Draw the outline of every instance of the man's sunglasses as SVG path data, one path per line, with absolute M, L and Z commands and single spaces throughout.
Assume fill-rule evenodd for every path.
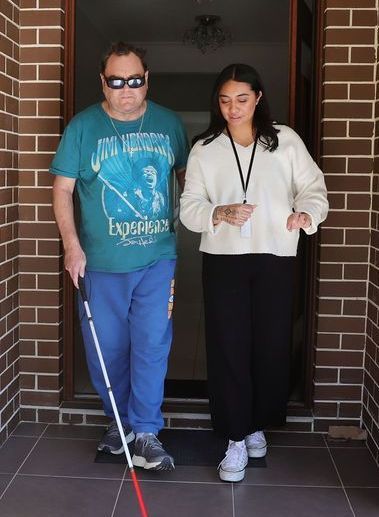
M 123 89 L 126 83 L 129 88 L 138 88 L 142 87 L 145 83 L 145 76 L 141 76 L 131 77 L 126 79 L 112 76 L 108 78 L 104 77 L 106 83 L 109 88 L 114 89 Z

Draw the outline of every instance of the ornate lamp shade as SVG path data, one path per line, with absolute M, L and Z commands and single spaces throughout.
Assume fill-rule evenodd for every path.
M 229 30 L 220 25 L 221 19 L 219 16 L 213 15 L 201 15 L 194 18 L 198 25 L 188 30 L 184 33 L 183 40 L 184 44 L 190 44 L 196 46 L 203 54 L 210 50 L 216 50 L 226 44 L 231 44 L 231 34 Z

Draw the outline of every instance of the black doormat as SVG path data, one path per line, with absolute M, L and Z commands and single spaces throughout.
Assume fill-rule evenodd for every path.
M 164 429 L 159 433 L 159 437 L 165 448 L 174 458 L 176 466 L 217 466 L 219 462 L 223 459 L 227 446 L 227 442 L 225 439 L 218 437 L 212 431 L 188 430 L 180 430 Z M 95 459 L 95 463 L 102 463 L 125 464 L 126 460 L 125 454 L 116 455 L 97 452 Z M 265 468 L 266 464 L 265 458 L 249 458 L 248 467 Z M 129 445 L 130 454 L 133 455 L 134 446 L 134 442 Z

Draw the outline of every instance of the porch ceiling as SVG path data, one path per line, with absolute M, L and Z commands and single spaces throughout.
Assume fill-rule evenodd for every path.
M 231 31 L 234 41 L 251 42 L 282 43 L 288 40 L 288 18 L 289 0 L 200 0 L 200 4 L 197 0 L 113 0 L 106 4 L 111 7 L 105 8 L 104 0 L 78 0 L 77 6 L 83 16 L 87 17 L 90 23 L 109 41 L 121 38 L 131 41 L 168 42 L 181 41 L 185 30 L 193 26 L 195 16 L 205 14 L 212 14 L 221 16 L 223 25 Z

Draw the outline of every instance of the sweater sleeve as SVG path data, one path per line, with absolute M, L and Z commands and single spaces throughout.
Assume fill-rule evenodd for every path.
M 309 235 L 314 234 L 317 230 L 319 224 L 325 220 L 327 215 L 329 206 L 327 198 L 327 192 L 323 174 L 308 152 L 302 140 L 297 134 L 293 132 L 296 139 L 296 144 L 293 150 L 292 162 L 294 201 L 293 207 L 296 212 L 303 212 L 308 214 L 311 218 L 312 223 L 310 227 L 303 230 Z
M 205 232 L 216 233 L 218 227 L 214 227 L 212 218 L 214 210 L 218 206 L 211 203 L 208 194 L 204 179 L 204 173 L 197 154 L 197 146 L 195 146 L 191 152 L 188 159 L 185 183 L 185 187 L 180 202 L 180 220 L 189 230 L 200 233 Z

